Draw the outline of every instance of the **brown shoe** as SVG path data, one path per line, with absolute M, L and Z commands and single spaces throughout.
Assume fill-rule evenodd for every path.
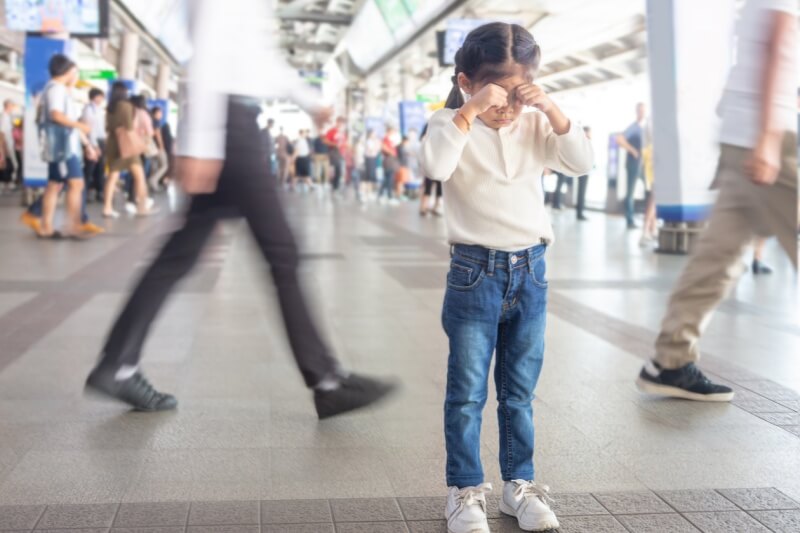
M 38 235 L 41 231 L 41 219 L 26 211 L 21 216 L 19 220 L 23 224 L 27 226 L 31 229 Z
M 90 222 L 87 222 L 79 226 L 79 231 L 85 234 L 91 235 L 95 235 L 105 233 L 105 229 L 97 225 Z

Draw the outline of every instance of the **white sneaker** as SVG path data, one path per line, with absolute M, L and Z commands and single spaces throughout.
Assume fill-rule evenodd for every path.
M 129 214 L 136 214 L 137 210 L 137 209 L 136 205 L 132 202 L 126 202 L 125 207 L 126 212 Z
M 487 508 L 486 495 L 492 491 L 492 486 L 488 483 L 484 483 L 476 487 L 466 487 L 462 489 L 450 486 L 448 495 L 445 513 L 448 533 L 490 533 L 487 517 Z
M 502 498 L 499 505 L 500 510 L 505 514 L 516 517 L 520 528 L 525 531 L 543 531 L 559 528 L 559 522 L 549 505 L 552 500 L 548 495 L 549 487 L 545 485 L 539 485 L 531 481 L 516 480 L 505 483 Z

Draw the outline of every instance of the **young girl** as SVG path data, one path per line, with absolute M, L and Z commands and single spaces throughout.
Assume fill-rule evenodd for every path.
M 480 456 L 480 428 L 492 355 L 496 350 L 495 379 L 497 392 L 501 474 L 505 484 L 499 509 L 516 518 L 523 531 L 540 531 L 558 527 L 557 519 L 549 506 L 548 487 L 534 483 L 532 397 L 543 362 L 546 308 L 545 249 L 554 240 L 540 179 L 544 166 L 572 175 L 588 174 L 594 162 L 590 144 L 579 125 L 571 122 L 532 79 L 540 60 L 540 50 L 532 35 L 520 26 L 493 22 L 471 32 L 456 55 L 454 85 L 445 108 L 432 116 L 423 146 L 423 163 L 428 177 L 443 182 L 449 206 L 446 215 L 452 258 L 443 310 L 443 324 L 450 346 L 445 406 L 446 474 L 449 491 L 445 510 L 449 533 L 488 533 L 485 496 L 492 488 L 484 479 Z M 522 115 L 525 107 L 538 109 Z

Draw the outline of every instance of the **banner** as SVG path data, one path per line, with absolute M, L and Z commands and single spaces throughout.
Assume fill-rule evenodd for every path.
M 415 101 L 401 101 L 399 104 L 400 130 L 403 136 L 407 135 L 410 129 L 415 129 L 419 135 L 427 122 L 426 115 L 425 106 L 423 102 Z

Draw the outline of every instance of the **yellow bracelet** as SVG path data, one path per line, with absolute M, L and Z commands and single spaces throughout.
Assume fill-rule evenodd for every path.
M 460 109 L 457 112 L 456 116 L 462 118 L 462 119 L 465 123 L 467 127 L 467 131 L 471 131 L 471 127 L 472 125 L 471 123 L 463 113 Z

